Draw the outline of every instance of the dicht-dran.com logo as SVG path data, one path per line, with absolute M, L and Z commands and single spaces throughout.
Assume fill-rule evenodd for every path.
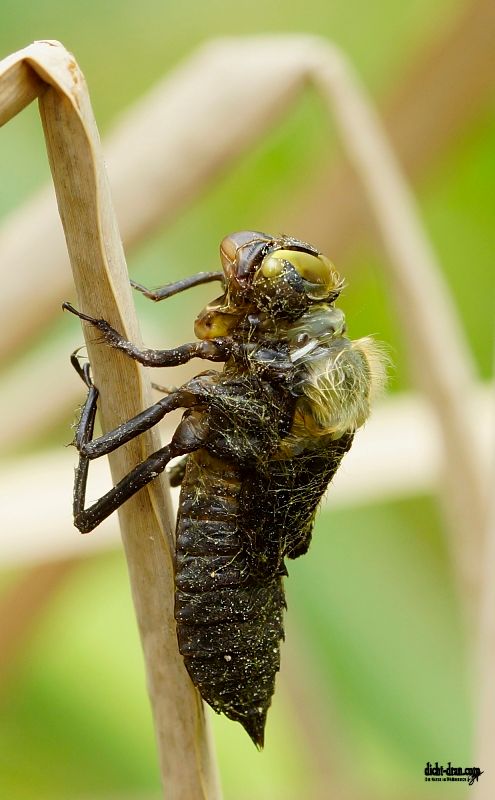
M 425 781 L 432 782 L 466 782 L 472 786 L 484 772 L 477 767 L 459 767 L 455 766 L 449 761 L 447 766 L 440 765 L 437 761 L 433 766 L 431 762 L 427 762 L 424 772 L 425 776 Z

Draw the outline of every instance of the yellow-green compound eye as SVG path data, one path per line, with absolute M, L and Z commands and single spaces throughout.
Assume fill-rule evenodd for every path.
M 280 249 L 271 253 L 263 260 L 260 271 L 265 278 L 275 278 L 283 272 L 284 268 L 283 262 L 287 261 L 296 269 L 298 273 L 307 283 L 312 284 L 307 293 L 309 297 L 317 299 L 325 297 L 340 286 L 340 279 L 330 260 L 322 255 L 317 256 L 303 251 L 284 249 Z
M 284 265 L 278 255 L 279 250 L 276 254 L 271 254 L 263 259 L 262 264 L 260 269 L 260 273 L 266 278 L 274 278 L 281 274 L 284 269 Z

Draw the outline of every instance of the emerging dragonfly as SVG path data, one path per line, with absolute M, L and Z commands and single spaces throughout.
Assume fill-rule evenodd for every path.
M 345 316 L 334 304 L 343 285 L 331 262 L 311 245 L 290 237 L 246 231 L 227 236 L 220 245 L 223 272 L 201 273 L 152 292 L 135 283 L 134 287 L 153 300 L 160 300 L 203 282 L 221 281 L 223 293 L 200 313 L 194 325 L 198 341 L 168 350 L 137 349 L 106 322 L 78 312 L 67 302 L 63 307 L 98 328 L 107 343 L 147 366 L 175 366 L 196 357 L 224 363 L 223 371 L 203 372 L 118 428 L 92 441 L 98 392 L 91 379 L 88 363 L 81 367 L 75 355 L 71 360 L 89 389 L 74 441 L 80 453 L 74 492 L 74 522 L 81 532 L 88 532 L 157 475 L 178 455 L 184 458 L 170 470 L 172 485 L 182 484 L 176 534 L 176 617 L 179 648 L 193 682 L 213 709 L 242 724 L 258 748 L 263 746 L 266 715 L 273 694 L 283 632 L 285 558 L 295 558 L 307 552 L 317 507 L 344 454 L 349 450 L 355 432 L 368 418 L 370 402 L 383 382 L 384 369 L 379 347 L 369 338 L 353 341 L 345 337 Z M 147 458 L 91 507 L 84 509 L 88 462 L 115 449 L 146 430 L 175 408 L 187 409 L 170 443 Z

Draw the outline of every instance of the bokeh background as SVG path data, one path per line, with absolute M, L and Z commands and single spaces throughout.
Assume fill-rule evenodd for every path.
M 290 566 L 286 641 L 278 687 L 268 722 L 265 752 L 258 754 L 239 726 L 212 715 L 224 793 L 229 800 L 291 800 L 299 797 L 385 800 L 464 795 L 466 784 L 433 787 L 423 781 L 425 762 L 473 764 L 472 642 L 463 611 L 436 488 L 411 486 L 398 496 L 340 501 L 333 510 L 331 496 L 319 515 L 310 554 Z M 485 43 L 495 32 L 494 6 L 480 0 L 411 0 L 407 4 L 384 0 L 309 0 L 305 3 L 190 2 L 186 6 L 150 0 L 76 4 L 3 0 L 0 9 L 0 56 L 4 56 L 36 39 L 58 39 L 73 51 L 87 79 L 103 139 L 120 113 L 210 37 L 271 32 L 311 32 L 329 38 L 345 50 L 376 102 L 413 185 L 423 225 L 435 249 L 473 355 L 480 384 L 489 382 L 492 368 L 494 227 L 493 222 L 495 61 Z M 6 488 L 8 476 L 22 475 L 24 501 L 0 528 L 3 541 L 27 541 L 22 556 L 5 550 L 0 580 L 0 796 L 14 800 L 153 800 L 161 795 L 139 643 L 133 616 L 124 557 L 114 540 L 78 556 L 28 547 L 34 532 L 24 516 L 44 468 L 70 440 L 78 402 L 73 392 L 46 424 L 31 430 L 27 411 L 18 417 L 12 403 L 14 379 L 21 374 L 35 407 L 46 386 L 25 380 L 34 364 L 53 374 L 52 354 L 65 341 L 67 356 L 83 339 L 78 327 L 56 308 L 32 341 L 6 355 L 1 374 L 6 435 L 0 468 Z M 316 94 L 310 91 L 269 135 L 128 256 L 130 274 L 150 286 L 203 269 L 216 269 L 218 243 L 227 232 L 249 228 L 289 232 L 313 242 L 335 260 L 349 284 L 342 301 L 352 338 L 371 333 L 387 344 L 393 363 L 388 390 L 391 397 L 414 391 L 400 327 L 382 270 L 384 256 L 339 143 Z M 37 110 L 31 106 L 0 132 L 0 216 L 7 217 L 50 179 Z M 191 339 L 193 317 L 213 293 L 204 286 L 161 307 L 136 298 L 145 338 L 152 345 L 163 346 Z M 349 211 L 332 214 L 341 201 L 334 187 L 350 194 Z M 59 503 L 70 520 L 70 494 L 60 493 Z M 155 334 L 166 314 L 167 341 L 158 341 Z M 1 264 L 3 291 L 8 291 L 9 263 Z M 48 512 L 40 498 L 34 513 L 43 519 Z M 444 101 L 427 104 L 433 86 Z M 41 465 L 26 480 L 25 463 Z M 55 366 L 61 375 L 70 369 L 68 359 Z M 68 523 L 67 539 L 77 535 Z

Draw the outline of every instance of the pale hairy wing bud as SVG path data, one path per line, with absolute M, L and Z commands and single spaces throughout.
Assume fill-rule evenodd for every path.
M 311 414 L 316 425 L 312 432 L 321 435 L 332 435 L 337 438 L 347 432 L 353 432 L 364 424 L 369 415 L 372 402 L 383 390 L 386 380 L 387 358 L 381 345 L 371 338 L 367 337 L 353 342 L 341 338 L 337 343 L 339 349 L 330 348 L 328 356 L 311 362 L 308 366 L 308 379 L 304 386 L 304 393 L 310 402 Z

